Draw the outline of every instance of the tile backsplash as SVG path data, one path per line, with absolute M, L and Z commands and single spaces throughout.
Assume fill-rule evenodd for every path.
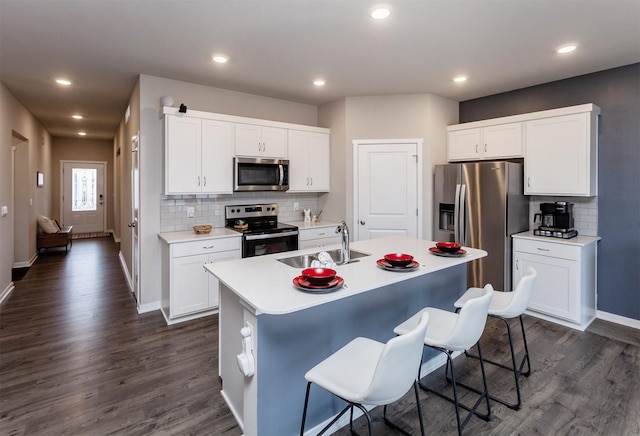
M 549 197 L 535 196 L 530 198 L 530 229 L 532 230 L 539 225 L 533 223 L 534 214 L 540 212 L 540 203 L 560 201 L 566 201 L 574 203 L 574 226 L 579 235 L 588 236 L 598 236 L 598 201 L 597 197 Z
M 161 232 L 183 231 L 191 230 L 194 225 L 203 224 L 210 224 L 216 227 L 224 227 L 225 211 L 225 206 L 247 204 L 278 203 L 279 210 L 278 219 L 283 222 L 299 221 L 303 219 L 302 209 L 311 209 L 312 213 L 318 214 L 318 193 L 305 193 L 297 194 L 277 192 L 248 192 L 246 193 L 236 193 L 232 195 L 180 195 L 162 196 L 160 208 Z M 194 207 L 194 218 L 187 218 L 187 211 L 189 207 Z M 294 202 L 299 203 L 299 211 L 294 211 Z

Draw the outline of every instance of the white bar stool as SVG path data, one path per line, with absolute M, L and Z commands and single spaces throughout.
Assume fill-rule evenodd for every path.
M 453 389 L 453 399 L 424 385 L 420 380 L 419 384 L 421 388 L 455 404 L 456 418 L 459 435 L 474 414 L 482 419 L 489 421 L 491 413 L 489 397 L 481 351 L 479 341 L 485 326 L 489 306 L 493 292 L 492 285 L 487 285 L 477 297 L 469 299 L 458 312 L 451 312 L 431 307 L 425 308 L 395 328 L 394 332 L 399 335 L 403 335 L 413 330 L 415 325 L 424 313 L 428 313 L 430 321 L 424 339 L 424 345 L 442 352 L 447 356 L 446 374 L 451 366 L 451 381 Z M 475 403 L 472 407 L 462 404 L 458 401 L 457 385 L 452 357 L 453 352 L 466 350 L 477 345 L 483 381 L 484 391 L 478 391 L 479 395 Z M 483 414 L 477 411 L 484 399 L 486 401 L 487 413 Z M 465 409 L 469 412 L 462 422 L 460 415 L 460 408 Z
M 386 415 L 387 405 L 403 397 L 413 384 L 421 432 L 424 436 L 424 429 L 418 393 L 417 377 L 419 360 L 423 347 L 422 343 L 427 327 L 429 315 L 421 317 L 412 330 L 402 337 L 394 337 L 385 344 L 366 338 L 358 337 L 315 366 L 306 373 L 307 386 L 300 435 L 303 436 L 311 386 L 313 382 L 349 404 L 317 435 L 323 435 L 347 410 L 351 410 L 350 429 L 353 434 L 353 406 L 358 407 L 366 416 L 370 436 L 372 435 L 371 417 L 363 405 L 384 405 L 384 422 L 405 434 L 410 434 L 390 421 Z
M 490 395 L 491 399 L 504 405 L 514 410 L 518 410 L 521 405 L 521 395 L 519 383 L 520 376 L 529 376 L 531 371 L 528 347 L 522 315 L 529 303 L 537 273 L 534 268 L 530 267 L 525 272 L 525 274 L 519 281 L 514 292 L 494 292 L 489 306 L 488 315 L 502 320 L 506 327 L 508 335 L 511 355 L 511 366 L 507 366 L 501 363 L 487 359 L 483 361 L 496 365 L 513 373 L 516 389 L 517 401 L 513 403 Z M 519 317 L 524 346 L 524 355 L 519 365 L 517 365 L 509 319 Z M 470 288 L 453 304 L 457 309 L 461 308 L 469 299 L 474 298 L 481 292 L 483 288 Z M 477 356 L 465 351 L 466 356 L 477 358 Z M 522 372 L 526 362 L 527 370 Z

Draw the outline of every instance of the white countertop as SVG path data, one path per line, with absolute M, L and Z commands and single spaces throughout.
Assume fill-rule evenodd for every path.
M 351 249 L 372 254 L 370 256 L 358 258 L 356 262 L 336 267 L 337 275 L 345 280 L 345 286 L 332 293 L 320 294 L 309 293 L 298 290 L 293 284 L 293 279 L 300 275 L 301 270 L 287 265 L 276 260 L 301 254 L 318 252 L 317 248 L 208 264 L 204 266 L 244 301 L 245 305 L 257 314 L 284 314 L 298 311 L 337 300 L 447 268 L 487 256 L 487 251 L 464 247 L 468 254 L 463 257 L 440 257 L 429 253 L 428 249 L 434 246 L 436 242 L 400 237 L 389 237 L 351 243 Z M 409 254 L 422 266 L 411 272 L 397 272 L 385 270 L 378 267 L 376 262 L 387 254 L 397 252 Z M 340 247 L 337 245 L 326 248 L 331 249 Z
M 214 239 L 226 237 L 242 237 L 241 233 L 222 227 L 218 228 L 213 228 L 211 232 L 207 234 L 196 234 L 193 230 L 187 231 L 167 232 L 157 234 L 161 239 L 168 244 L 203 240 Z
M 584 246 L 599 241 L 601 238 L 598 236 L 587 236 L 579 235 L 573 238 L 567 239 L 558 238 L 546 236 L 542 236 L 534 235 L 532 231 L 524 232 L 512 235 L 512 238 L 525 239 L 561 244 L 579 246 Z
M 296 221 L 290 222 L 288 221 L 285 223 L 299 227 L 299 229 L 315 228 L 330 227 L 336 227 L 341 223 L 331 221 L 321 220 L 307 224 L 305 224 L 304 221 Z

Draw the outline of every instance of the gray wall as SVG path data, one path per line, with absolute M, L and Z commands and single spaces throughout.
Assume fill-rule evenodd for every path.
M 627 66 L 464 102 L 460 102 L 460 122 L 468 122 L 586 103 L 593 103 L 601 108 L 598 161 L 599 173 L 598 219 L 600 240 L 598 255 L 598 310 L 640 321 L 640 63 Z

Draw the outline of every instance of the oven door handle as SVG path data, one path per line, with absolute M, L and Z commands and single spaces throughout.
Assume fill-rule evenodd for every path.
M 288 232 L 273 233 L 257 235 L 246 235 L 244 236 L 245 240 L 250 241 L 255 240 L 274 239 L 274 238 L 290 236 L 296 236 L 300 233 L 297 231 L 286 231 Z

